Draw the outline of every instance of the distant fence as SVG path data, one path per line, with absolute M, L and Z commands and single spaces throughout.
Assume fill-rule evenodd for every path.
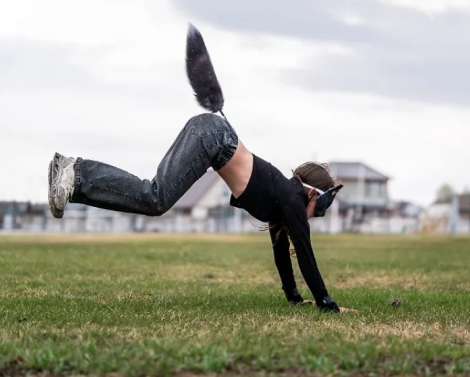
M 188 214 L 178 214 L 172 213 L 159 217 L 151 217 L 95 209 L 88 211 L 68 211 L 62 220 L 55 219 L 49 214 L 5 214 L 0 220 L 0 232 L 7 233 L 17 232 L 30 233 L 122 233 L 137 232 L 214 233 L 252 233 L 259 232 L 260 228 L 266 225 L 258 221 L 245 213 L 239 213 L 234 216 L 209 216 L 201 218 L 195 218 Z M 343 233 L 347 232 L 368 233 L 409 234 L 421 232 L 428 233 L 449 233 L 449 223 L 444 221 L 430 223 L 418 218 L 411 218 L 395 216 L 369 218 L 358 224 L 352 224 L 350 220 L 344 217 L 328 215 L 322 218 L 314 219 L 310 221 L 312 233 Z M 456 233 L 470 233 L 470 218 L 460 217 L 455 228 Z

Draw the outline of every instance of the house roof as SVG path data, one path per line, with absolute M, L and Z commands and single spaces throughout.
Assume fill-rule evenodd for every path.
M 218 174 L 213 170 L 209 170 L 197 181 L 194 184 L 175 204 L 173 208 L 177 209 L 192 208 L 219 178 Z
M 366 165 L 360 162 L 332 162 L 328 164 L 330 168 L 332 173 L 336 178 L 340 179 L 357 179 L 364 174 L 366 180 L 389 180 L 389 177 Z

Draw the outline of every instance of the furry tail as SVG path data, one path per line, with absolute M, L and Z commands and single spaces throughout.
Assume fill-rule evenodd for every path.
M 218 81 L 208 52 L 201 34 L 191 23 L 188 28 L 186 50 L 186 70 L 188 79 L 198 103 L 203 108 L 214 113 L 220 111 L 223 116 L 223 111 L 224 99 L 221 87 Z

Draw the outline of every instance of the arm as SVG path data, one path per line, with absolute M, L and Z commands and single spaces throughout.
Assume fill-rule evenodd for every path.
M 274 259 L 281 281 L 283 290 L 289 302 L 295 304 L 303 302 L 303 299 L 297 289 L 289 250 L 290 243 L 286 232 L 281 225 L 273 226 L 273 224 L 269 224 L 271 229 L 269 229 L 272 245 L 273 245 Z
M 290 238 L 294 246 L 296 252 L 300 270 L 306 282 L 314 297 L 317 306 L 323 309 L 335 311 L 339 311 L 339 308 L 329 295 L 324 283 L 315 258 L 311 244 L 310 235 L 310 230 L 305 205 L 297 196 L 286 202 L 282 207 L 283 214 L 289 231 Z

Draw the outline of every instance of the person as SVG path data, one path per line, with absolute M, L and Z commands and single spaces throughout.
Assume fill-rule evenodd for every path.
M 49 190 L 48 197 L 50 211 L 55 218 L 62 218 L 67 203 L 79 203 L 104 209 L 149 216 L 162 216 L 212 167 L 225 182 L 231 191 L 230 205 L 244 210 L 259 221 L 267 223 L 273 247 L 274 259 L 286 298 L 292 304 L 306 303 L 297 289 L 290 254 L 290 243 L 292 242 L 301 272 L 318 308 L 324 311 L 339 312 L 340 308 L 330 295 L 321 276 L 311 245 L 309 219 L 324 216 L 342 185 L 337 185 L 326 165 L 312 162 L 305 163 L 294 170 L 291 178 L 285 177 L 276 167 L 248 150 L 228 121 L 212 112 L 194 116 L 185 125 L 161 161 L 152 180 L 142 179 L 128 172 L 105 163 L 79 157 L 74 159 L 55 152 L 49 165 L 48 180 Z M 194 27 L 190 25 L 186 60 L 188 75 L 199 102 L 208 110 L 222 110 L 223 97 L 201 35 Z

